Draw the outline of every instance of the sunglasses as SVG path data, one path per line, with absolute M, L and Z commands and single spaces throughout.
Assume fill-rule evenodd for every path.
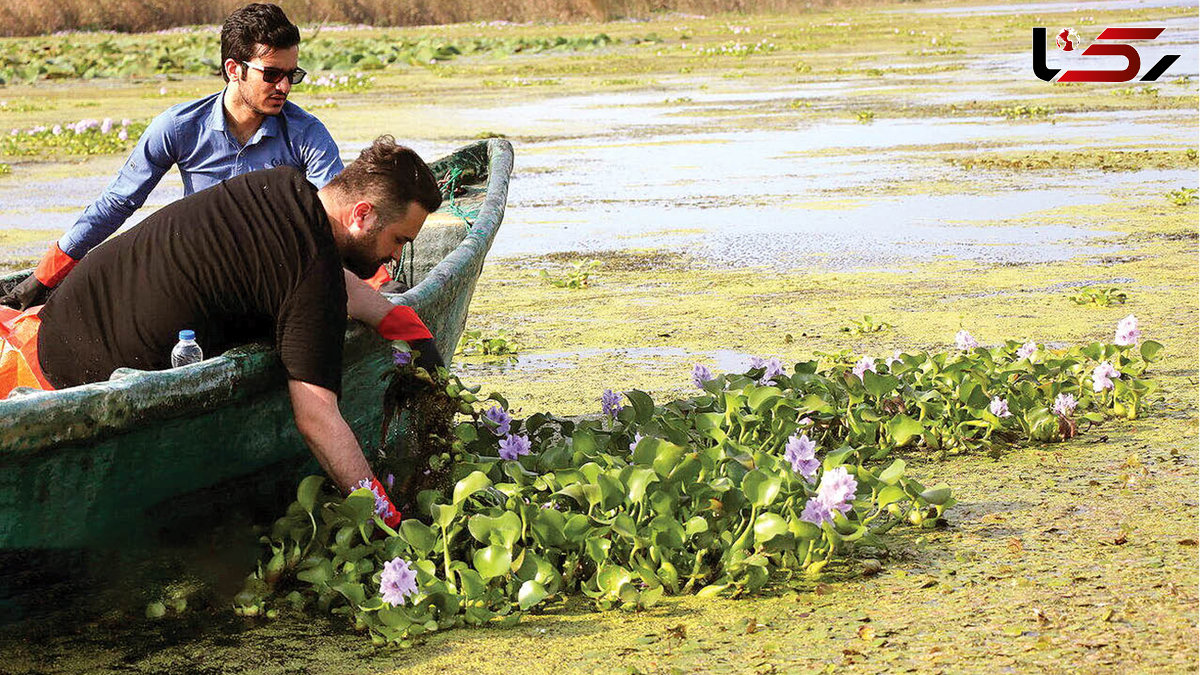
M 250 69 L 256 70 L 262 73 L 263 80 L 267 83 L 274 84 L 287 77 L 290 83 L 294 85 L 301 83 L 307 74 L 305 70 L 298 68 L 290 70 L 284 70 L 270 67 L 266 67 L 248 62 L 242 61 L 241 64 Z

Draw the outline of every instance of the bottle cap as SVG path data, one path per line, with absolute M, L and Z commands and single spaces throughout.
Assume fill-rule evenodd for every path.
M 193 330 L 181 330 L 178 335 L 180 340 L 195 340 L 195 334 Z

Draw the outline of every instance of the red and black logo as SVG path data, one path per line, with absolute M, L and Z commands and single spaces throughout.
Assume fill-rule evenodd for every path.
M 1097 37 L 1095 42 L 1079 53 L 1079 57 L 1094 56 L 1121 56 L 1127 60 L 1126 68 L 1119 70 L 1083 70 L 1077 69 L 1065 70 L 1048 68 L 1046 63 L 1047 33 L 1045 27 L 1034 27 L 1033 32 L 1033 71 L 1039 79 L 1049 82 L 1127 82 L 1136 78 L 1141 69 L 1141 58 L 1135 47 L 1121 42 L 1137 40 L 1155 40 L 1166 28 L 1105 28 Z M 1169 54 L 1158 60 L 1139 80 L 1145 82 L 1156 81 L 1181 55 Z M 1071 29 L 1065 29 L 1056 35 L 1056 44 L 1061 51 L 1070 52 L 1079 50 L 1078 37 Z

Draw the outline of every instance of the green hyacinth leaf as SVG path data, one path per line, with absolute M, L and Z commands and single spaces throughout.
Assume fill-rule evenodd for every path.
M 1164 346 L 1159 342 L 1151 340 L 1147 340 L 1140 345 L 1140 353 L 1143 359 L 1148 362 L 1151 362 L 1158 359 Z
M 502 546 L 493 545 L 477 550 L 473 556 L 473 565 L 483 579 L 486 580 L 509 573 L 512 562 L 510 550 Z
M 768 512 L 759 514 L 754 524 L 755 540 L 757 544 L 763 544 L 778 536 L 788 533 L 789 530 L 787 521 L 780 515 Z
M 456 483 L 453 492 L 453 504 L 458 505 L 477 492 L 486 488 L 492 485 L 492 481 L 483 473 L 479 471 L 475 471 L 470 474 Z
M 893 485 L 903 476 L 906 469 L 906 463 L 901 459 L 896 459 L 885 469 L 879 473 L 879 481 L 888 485 Z
M 906 445 L 915 438 L 919 437 L 923 431 L 923 425 L 917 420 L 903 414 L 899 414 L 894 417 L 885 424 L 888 433 L 897 447 L 902 447 Z
M 313 475 L 307 477 L 302 480 L 297 490 L 297 500 L 300 504 L 308 513 L 312 513 L 315 508 L 317 498 L 325 481 L 324 476 Z
M 543 584 L 534 580 L 524 581 L 518 592 L 518 602 L 521 610 L 527 610 L 543 601 L 548 596 L 548 592 Z
M 400 526 L 400 535 L 419 556 L 428 555 L 435 547 L 437 540 L 437 534 L 432 528 L 414 519 L 403 520 Z
M 746 474 L 742 481 L 742 489 L 751 504 L 761 507 L 769 506 L 778 495 L 782 484 L 781 478 L 776 474 L 769 474 L 760 469 L 756 469 Z

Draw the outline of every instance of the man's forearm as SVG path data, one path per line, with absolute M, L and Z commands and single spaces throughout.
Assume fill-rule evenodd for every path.
M 393 304 L 381 294 L 349 271 L 343 270 L 345 278 L 347 294 L 347 312 L 353 318 L 365 323 L 378 331 L 383 338 L 390 340 L 405 340 L 409 342 L 432 339 L 433 335 L 415 311 L 409 307 Z
M 371 470 L 354 435 L 337 408 L 336 396 L 333 392 L 311 384 L 292 380 L 289 384 L 297 426 L 313 454 L 327 474 L 343 492 L 349 492 L 362 479 L 371 477 Z
M 343 270 L 345 278 L 347 297 L 347 313 L 353 318 L 365 323 L 373 328 L 377 328 L 382 320 L 394 307 L 380 292 L 369 286 L 366 282 L 347 270 Z
M 134 210 L 129 203 L 113 197 L 106 192 L 85 210 L 78 220 L 60 238 L 57 243 L 62 251 L 76 260 L 82 259 L 90 250 L 110 237 L 132 214 Z

